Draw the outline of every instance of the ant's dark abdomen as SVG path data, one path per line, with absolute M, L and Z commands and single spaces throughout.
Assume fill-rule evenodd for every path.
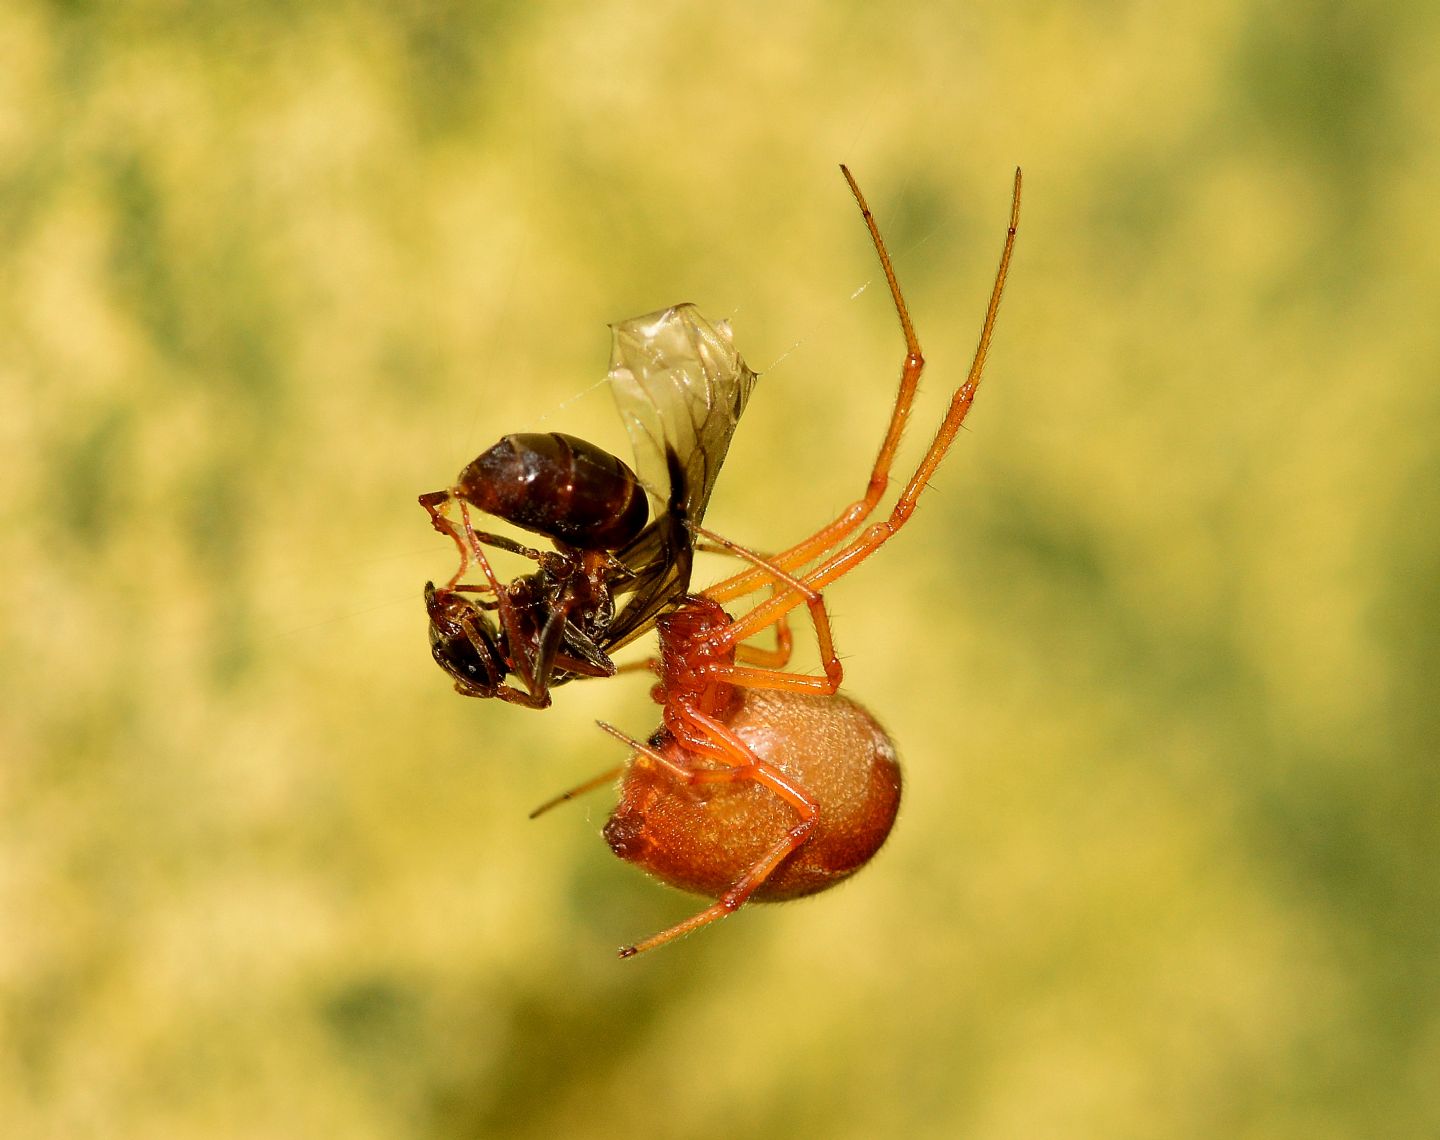
M 523 528 L 580 549 L 613 551 L 622 548 L 639 534 L 648 519 L 648 501 L 635 473 L 620 459 L 583 439 L 560 433 L 528 433 L 507 435 L 463 470 L 452 492 L 479 509 Z

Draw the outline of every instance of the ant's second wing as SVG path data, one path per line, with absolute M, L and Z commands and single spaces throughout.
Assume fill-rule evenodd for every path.
M 708 322 L 693 305 L 686 303 L 612 325 L 611 390 L 635 452 L 637 471 L 655 503 L 657 520 L 663 512 L 678 512 L 691 522 L 701 521 L 731 439 L 757 378 L 733 345 L 728 322 Z M 671 473 L 678 469 L 684 480 L 676 480 Z

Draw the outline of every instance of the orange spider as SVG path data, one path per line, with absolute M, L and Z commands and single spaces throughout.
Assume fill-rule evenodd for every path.
M 1016 169 L 1009 224 L 972 366 L 952 398 L 935 437 L 886 518 L 859 529 L 883 497 L 924 365 L 924 357 L 881 234 L 853 176 L 841 166 L 876 248 L 907 345 L 898 392 L 864 495 L 826 526 L 785 551 L 766 558 L 690 522 L 689 528 L 716 548 L 751 563 L 751 568 L 681 600 L 658 618 L 659 658 L 647 663 L 660 677 L 653 694 L 663 710 L 661 727 L 643 744 L 606 723 L 602 728 L 634 749 L 628 762 L 540 806 L 533 816 L 621 775 L 620 801 L 603 832 L 614 853 L 675 886 L 716 900 L 698 913 L 619 952 L 629 958 L 724 917 L 750 900 L 780 901 L 821 891 L 859 870 L 886 841 L 899 806 L 902 777 L 892 741 L 867 710 L 838 692 L 843 677 L 822 595 L 823 589 L 855 568 L 900 531 L 960 430 L 979 387 L 1015 242 L 1020 208 L 1021 172 Z M 792 642 L 786 616 L 807 606 L 819 646 L 824 676 L 786 672 Z M 724 610 L 724 603 L 764 590 L 770 595 L 736 617 Z M 749 640 L 773 626 L 776 648 L 753 646 Z

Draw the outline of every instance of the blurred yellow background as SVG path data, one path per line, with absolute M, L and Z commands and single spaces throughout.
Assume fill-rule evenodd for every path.
M 0 9 L 0 382 L 5 481 L 0 608 L 0 1128 L 7 1137 L 1320 1137 L 1440 1135 L 1440 714 L 1440 366 L 1436 12 L 1432 5 L 853 4 L 53 3 L 12 0 Z M 890 241 L 930 364 L 909 460 L 968 363 L 1003 234 L 1013 166 L 1027 174 L 1020 241 L 985 386 L 965 434 L 897 543 L 829 593 L 849 691 L 886 721 L 906 760 L 907 798 L 891 843 L 855 882 L 805 903 L 755 908 L 660 952 L 621 964 L 614 950 L 698 907 L 614 860 L 599 838 L 606 792 L 531 824 L 527 809 L 619 759 L 596 717 L 644 735 L 658 720 L 640 677 L 566 686 L 545 714 L 456 697 L 428 656 L 420 586 L 454 564 L 415 502 L 506 431 L 567 429 L 629 454 L 603 386 L 609 322 L 686 299 L 733 321 L 737 343 L 762 376 L 710 508 L 713 528 L 762 549 L 800 537 L 859 492 L 884 423 L 903 348 L 838 162 L 854 168 Z

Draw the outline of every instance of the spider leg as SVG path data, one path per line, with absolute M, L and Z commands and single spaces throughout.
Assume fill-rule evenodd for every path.
M 746 644 L 735 647 L 737 660 L 775 670 L 782 670 L 793 654 L 793 639 L 787 615 L 782 615 L 774 624 L 776 644 L 774 650 Z M 695 550 L 703 552 L 721 554 L 748 560 L 768 570 L 775 564 L 767 556 L 754 554 L 725 539 L 716 534 L 711 541 L 696 543 Z M 776 569 L 771 584 L 772 596 L 778 594 L 787 575 Z M 695 524 L 692 528 L 697 534 L 708 535 L 713 533 Z
M 776 646 L 772 649 L 745 644 L 736 647 L 736 659 L 750 665 L 758 666 L 771 671 L 781 671 L 788 664 L 793 652 L 793 636 L 789 624 L 788 615 L 781 615 L 774 624 Z M 772 589 L 772 594 L 778 594 L 780 587 L 778 581 Z
M 622 765 L 606 771 L 547 800 L 529 813 L 528 818 L 534 819 L 560 805 L 601 787 L 623 774 L 626 766 Z
M 787 570 L 802 565 L 839 542 L 873 512 L 888 487 L 891 467 L 911 412 L 925 362 L 922 351 L 886 246 L 864 196 L 848 168 L 842 164 L 840 168 L 860 209 L 881 264 L 906 343 L 906 355 L 902 365 L 900 381 L 887 429 L 876 457 L 864 495 L 848 506 L 829 524 L 796 545 L 772 558 L 771 563 Z M 719 583 L 706 592 L 717 600 L 724 601 L 754 591 L 764 580 L 759 570 L 749 570 Z
M 723 766 L 712 768 L 692 768 L 677 763 L 656 749 L 634 740 L 612 726 L 603 723 L 599 726 L 666 771 L 679 782 L 688 785 L 750 781 L 769 789 L 794 808 L 798 820 L 712 904 L 687 919 L 619 951 L 620 958 L 633 957 L 722 918 L 740 908 L 769 877 L 775 869 L 807 841 L 817 822 L 819 805 L 807 791 L 777 767 L 761 759 L 724 725 L 694 709 L 681 707 L 675 715 L 684 720 L 687 731 L 707 738 L 710 753 L 719 757 Z M 673 720 L 667 709 L 667 723 Z
M 753 563 L 758 571 L 771 575 L 774 594 L 772 601 L 779 597 L 782 584 L 799 595 L 807 605 L 815 631 L 825 676 L 821 678 L 803 674 L 783 672 L 779 667 L 753 668 L 737 665 L 726 666 L 722 674 L 725 680 L 743 687 L 787 690 L 825 694 L 835 694 L 843 680 L 843 667 L 835 651 L 829 619 L 821 593 L 763 556 L 696 524 L 694 530 L 737 557 Z M 776 629 L 784 651 L 780 666 L 788 662 L 790 643 L 788 626 L 781 629 L 777 622 L 786 615 L 782 613 L 777 616 Z M 749 656 L 750 662 L 770 666 L 765 659 L 766 651 L 762 650 Z M 759 625 L 750 635 L 764 627 Z M 716 637 L 724 637 L 724 629 Z
M 849 572 L 896 534 L 912 514 L 920 494 L 940 464 L 957 435 L 973 403 L 982 375 L 1017 234 L 1020 207 L 1021 171 L 1016 169 L 1009 226 L 977 347 L 968 376 L 954 394 L 946 414 L 934 438 L 885 521 L 867 527 L 860 536 L 832 553 L 799 577 L 804 590 L 791 586 L 779 595 L 760 603 L 715 636 L 718 643 L 737 644 L 773 622 L 778 616 L 809 602 L 810 596 Z

